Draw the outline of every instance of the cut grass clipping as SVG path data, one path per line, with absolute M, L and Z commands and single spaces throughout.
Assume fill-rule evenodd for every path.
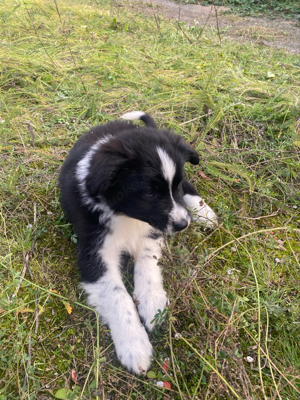
M 29 2 L 7 0 L 0 3 L 1 22 L 0 129 L 1 138 L 0 215 L 1 328 L 0 333 L 0 400 L 61 398 L 66 399 L 297 399 L 300 395 L 299 305 L 300 301 L 300 189 L 300 123 L 299 118 L 300 58 L 277 50 L 226 40 L 220 46 L 218 36 L 212 31 L 178 24 L 155 15 L 147 18 L 127 10 L 125 5 L 100 1 L 37 0 Z M 166 289 L 171 300 L 170 308 L 156 316 L 163 323 L 150 335 L 154 350 L 154 359 L 148 376 L 133 376 L 123 369 L 117 361 L 108 329 L 99 323 L 94 311 L 86 307 L 76 268 L 76 237 L 61 211 L 57 181 L 60 167 L 75 140 L 92 125 L 109 121 L 131 110 L 146 110 L 163 126 L 180 134 L 198 150 L 201 156 L 201 166 L 186 166 L 186 175 L 221 218 L 221 226 L 213 232 L 204 232 L 196 225 L 168 240 L 161 263 Z M 131 263 L 123 273 L 128 290 L 133 293 Z M 170 359 L 168 367 L 162 368 L 166 358 Z

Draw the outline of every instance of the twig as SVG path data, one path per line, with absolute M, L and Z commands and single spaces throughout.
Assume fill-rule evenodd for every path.
M 181 126 L 197 120 L 207 116 L 209 116 L 213 113 L 211 112 L 208 113 L 203 115 L 192 119 L 188 121 L 186 121 L 182 123 L 181 123 L 177 126 Z
M 22 282 L 24 279 L 26 272 L 27 269 L 29 273 L 32 280 L 33 278 L 33 276 L 28 262 L 30 257 L 31 256 L 36 245 L 36 240 L 35 240 L 32 245 L 31 250 L 26 253 L 23 252 L 23 269 L 21 275 L 20 280 L 14 293 L 12 296 L 12 298 L 16 296 L 21 286 Z
M 269 215 L 256 217 L 247 217 L 237 216 L 237 218 L 251 220 L 256 220 L 272 217 L 277 215 L 281 210 L 279 208 L 277 211 Z
M 205 22 L 205 24 L 204 24 L 202 29 L 198 37 L 198 39 L 201 38 L 202 34 L 203 33 L 205 28 L 206 28 L 207 24 L 212 12 L 212 5 L 210 11 L 210 12 Z
M 178 22 L 180 22 L 181 12 L 182 0 L 180 0 L 179 6 L 178 17 Z
M 33 275 L 29 266 L 29 263 L 28 263 L 30 255 L 32 254 L 31 251 L 26 253 L 23 252 L 23 257 L 24 263 L 26 267 L 26 268 L 28 271 L 31 278 L 32 279 L 33 279 Z
M 35 145 L 35 139 L 34 132 L 32 128 L 32 126 L 29 121 L 28 121 L 24 123 L 22 123 L 26 125 L 29 131 L 31 138 L 33 148 Z
M 180 23 L 181 22 L 177 21 L 178 26 L 181 31 L 190 43 L 190 44 L 194 44 L 193 43 L 191 40 L 186 34 L 180 25 Z
M 213 1 L 213 5 L 215 12 L 216 17 L 217 29 L 219 39 L 220 43 L 220 47 L 221 45 L 221 37 L 219 27 L 218 16 L 217 12 L 217 8 L 216 8 L 214 0 Z
M 152 0 L 150 0 L 151 6 L 153 10 L 153 13 L 157 27 L 159 33 L 161 36 L 161 32 L 159 22 L 155 12 L 154 9 L 153 5 Z
M 13 295 L 12 294 L 12 298 L 16 296 L 19 290 L 23 280 L 24 279 L 27 268 L 26 264 L 24 262 L 23 267 L 23 269 L 21 274 L 20 281 L 18 284 L 16 289 Z

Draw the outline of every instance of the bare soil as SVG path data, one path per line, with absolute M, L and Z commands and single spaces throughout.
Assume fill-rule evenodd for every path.
M 223 7 L 204 6 L 200 5 L 190 4 L 181 5 L 169 0 L 129 0 L 128 6 L 147 15 L 161 14 L 170 19 L 178 19 L 190 25 L 194 25 L 196 20 L 202 26 L 206 25 L 217 28 L 221 34 L 221 38 L 227 37 L 242 40 L 250 41 L 254 43 L 285 50 L 292 53 L 300 54 L 300 29 L 299 22 L 295 19 L 291 20 L 287 20 L 279 18 L 274 19 L 247 17 L 243 17 L 231 14 L 225 14 L 227 9 Z

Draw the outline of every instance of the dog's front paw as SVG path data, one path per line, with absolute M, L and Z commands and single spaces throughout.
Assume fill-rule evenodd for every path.
M 163 311 L 168 302 L 165 291 L 161 289 L 156 291 L 151 291 L 148 293 L 143 295 L 137 296 L 138 302 L 139 302 L 138 306 L 138 310 L 140 317 L 144 320 L 146 328 L 150 331 L 152 330 L 155 324 L 154 318 L 158 311 L 159 310 Z
M 113 338 L 118 358 L 122 365 L 130 371 L 136 374 L 142 374 L 147 371 L 151 364 L 152 354 L 153 350 L 147 334 L 144 328 L 140 324 L 133 329 L 127 330 L 127 332 L 118 332 L 118 338 Z
M 200 196 L 191 195 L 187 194 L 188 195 L 184 195 L 184 200 L 191 212 L 193 221 L 203 225 L 208 228 L 214 228 L 218 225 L 218 221 L 217 217 L 215 213 L 205 202 Z

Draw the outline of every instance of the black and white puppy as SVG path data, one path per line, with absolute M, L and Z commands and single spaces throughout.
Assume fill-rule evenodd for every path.
M 127 253 L 134 257 L 134 293 L 138 301 L 138 312 L 149 332 L 153 327 L 153 320 L 157 312 L 166 308 L 167 298 L 163 286 L 161 271 L 157 264 L 163 247 L 163 234 L 171 234 L 184 229 L 190 224 L 191 218 L 190 211 L 197 221 L 211 228 L 217 223 L 216 215 L 198 194 L 194 188 L 184 177 L 184 163 L 188 161 L 193 164 L 199 164 L 199 157 L 196 151 L 178 136 L 166 130 L 158 130 L 155 122 L 148 114 L 141 112 L 131 112 L 121 118 L 129 120 L 140 119 L 145 122 L 146 127 L 140 127 L 128 121 L 119 120 L 92 128 L 76 142 L 62 167 L 59 180 L 63 208 L 67 217 L 75 226 L 75 230 L 78 237 L 78 264 L 82 278 L 82 286 L 88 294 L 88 303 L 94 308 L 109 327 L 119 360 L 127 369 L 137 374 L 147 371 L 151 363 L 152 347 L 145 329 L 141 324 L 132 299 L 126 290 L 122 279 L 120 267 L 123 254 Z

